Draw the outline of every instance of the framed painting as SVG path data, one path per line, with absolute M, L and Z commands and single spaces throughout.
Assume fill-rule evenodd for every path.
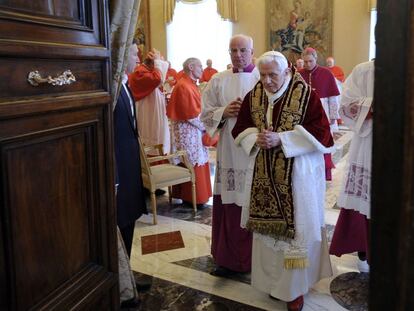
M 293 64 L 300 56 L 303 50 L 307 47 L 312 47 L 318 51 L 318 63 L 325 66 L 325 59 L 332 54 L 332 29 L 333 7 L 333 0 L 267 0 L 266 7 L 267 17 L 266 17 L 268 40 L 268 49 L 282 52 Z
M 141 62 L 151 47 L 150 40 L 150 25 L 149 4 L 149 0 L 141 0 L 140 5 L 137 23 L 137 26 L 135 32 L 134 38 L 137 43 L 138 49 L 138 54 Z

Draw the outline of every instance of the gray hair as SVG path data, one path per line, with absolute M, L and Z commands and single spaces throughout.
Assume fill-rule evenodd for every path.
M 256 61 L 256 65 L 260 68 L 259 66 L 263 64 L 267 64 L 273 62 L 277 63 L 281 72 L 287 69 L 288 67 L 288 62 L 286 58 L 282 53 L 275 51 L 268 51 L 261 55 Z
M 189 57 L 191 58 L 186 59 L 183 64 L 183 68 L 184 72 L 188 73 L 190 70 L 189 71 L 189 66 L 195 63 L 196 62 L 200 62 L 201 64 L 201 61 L 197 58 L 193 57 Z
M 247 41 L 250 49 L 253 49 L 253 38 L 249 36 L 242 34 L 237 34 L 232 37 L 231 37 L 229 45 L 230 45 L 233 40 L 238 39 L 243 39 L 241 40 Z
M 314 57 L 316 60 L 317 58 L 317 52 L 314 48 L 310 47 L 308 47 L 304 49 L 302 53 L 302 57 L 307 56 L 305 55 L 310 55 Z

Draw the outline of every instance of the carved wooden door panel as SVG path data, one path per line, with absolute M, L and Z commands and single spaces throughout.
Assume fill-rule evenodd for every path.
M 115 310 L 118 305 L 116 226 L 113 192 L 112 135 L 112 110 L 110 106 L 108 29 L 107 2 L 103 0 L 0 0 L 0 202 L 0 310 Z

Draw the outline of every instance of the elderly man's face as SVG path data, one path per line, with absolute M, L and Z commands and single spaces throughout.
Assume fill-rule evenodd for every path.
M 331 57 L 330 57 L 326 59 L 326 63 L 328 67 L 333 67 L 334 65 L 334 59 Z
M 297 59 L 296 62 L 296 68 L 299 70 L 303 68 L 304 67 L 304 63 L 303 59 Z
M 304 68 L 307 70 L 311 70 L 315 68 L 316 64 L 316 58 L 314 56 L 310 55 L 305 55 L 304 57 L 303 55 L 304 64 Z
M 200 61 L 196 61 L 189 65 L 190 72 L 191 70 L 192 75 L 195 79 L 199 79 L 202 75 L 203 70 L 202 65 Z
M 263 84 L 266 90 L 272 93 L 276 93 L 282 86 L 288 74 L 289 69 L 281 70 L 279 64 L 273 61 L 265 64 L 260 64 L 259 67 L 260 76 L 260 80 Z
M 229 49 L 231 60 L 234 68 L 242 69 L 246 67 L 252 63 L 253 51 L 252 47 L 250 46 L 249 42 L 250 41 L 243 38 L 236 37 L 230 42 Z

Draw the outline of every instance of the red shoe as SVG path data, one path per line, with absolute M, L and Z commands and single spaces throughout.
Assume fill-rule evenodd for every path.
M 304 301 L 303 296 L 300 296 L 295 299 L 295 300 L 288 302 L 287 303 L 287 307 L 288 311 L 301 311 L 303 309 Z

